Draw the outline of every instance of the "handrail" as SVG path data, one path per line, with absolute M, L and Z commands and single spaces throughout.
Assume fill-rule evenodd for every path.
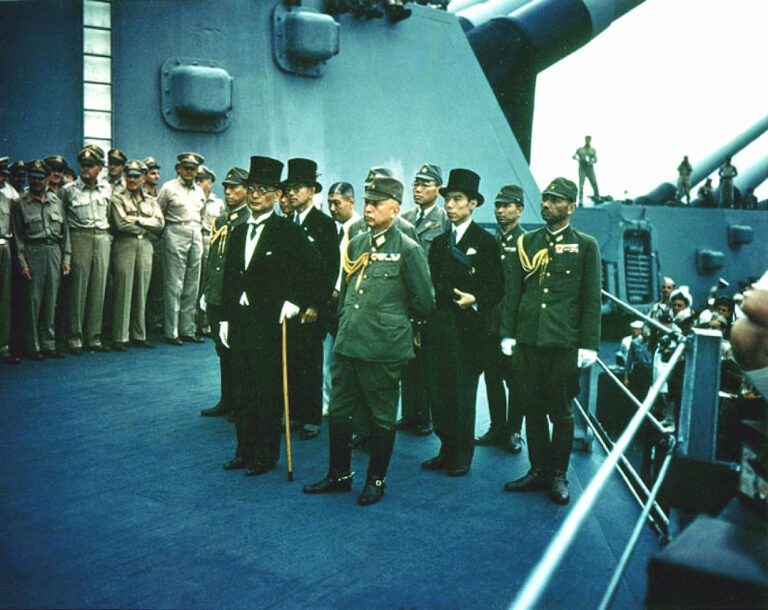
M 672 330 L 628 304 L 612 294 L 603 289 L 601 290 L 602 296 L 608 297 L 608 298 L 616 303 L 621 307 L 636 316 L 644 320 L 649 325 L 666 334 L 672 334 L 676 331 Z
M 676 347 L 667 364 L 666 370 L 653 384 L 641 406 L 635 413 L 608 456 L 574 506 L 547 547 L 544 554 L 509 607 L 514 610 L 532 609 L 540 597 L 573 541 L 581 525 L 589 514 L 617 463 L 626 450 L 658 396 L 662 387 L 686 349 L 687 343 L 683 340 Z

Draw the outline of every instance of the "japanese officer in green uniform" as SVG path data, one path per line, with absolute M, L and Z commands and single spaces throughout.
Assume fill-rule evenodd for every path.
M 553 502 L 565 505 L 570 500 L 566 474 L 574 437 L 574 421 L 570 402 L 578 392 L 579 367 L 594 364 L 599 346 L 601 317 L 601 258 L 596 239 L 570 227 L 570 218 L 576 209 L 577 186 L 567 178 L 555 178 L 542 193 L 541 214 L 546 226 L 518 238 L 518 262 L 513 270 L 511 299 L 503 302 L 501 332 L 506 349 L 514 348 L 513 365 L 525 414 L 530 471 L 524 476 L 505 485 L 505 490 L 513 492 L 547 489 Z
M 379 502 L 384 492 L 384 482 L 395 441 L 395 421 L 398 404 L 398 386 L 404 366 L 414 355 L 411 319 L 424 319 L 434 310 L 435 302 L 426 255 L 417 242 L 404 235 L 395 224 L 403 194 L 403 184 L 394 177 L 374 178 L 365 190 L 364 219 L 370 230 L 351 239 L 343 260 L 344 275 L 339 298 L 340 318 L 332 368 L 332 388 L 329 407 L 330 465 L 328 475 L 319 482 L 305 486 L 304 493 L 324 493 L 350 490 L 352 477 L 350 440 L 352 435 L 352 414 L 361 407 L 371 420 L 370 460 L 365 488 L 357 500 L 361 506 Z

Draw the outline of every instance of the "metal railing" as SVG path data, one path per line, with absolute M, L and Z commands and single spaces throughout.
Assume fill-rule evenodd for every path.
M 711 427 L 717 419 L 712 408 L 704 409 L 703 421 L 694 422 L 692 404 L 695 399 L 708 399 L 713 392 L 716 402 L 719 369 L 712 380 L 712 365 L 713 333 L 705 331 L 696 331 L 687 337 L 662 325 L 604 290 L 602 294 L 662 333 L 676 335 L 677 344 L 668 361 L 642 402 L 631 393 L 602 360 L 596 362 L 637 409 L 617 441 L 609 448 L 610 441 L 576 399 L 574 405 L 608 454 L 605 460 L 567 516 L 510 606 L 514 610 L 532 609 L 540 598 L 591 511 L 614 470 L 620 464 L 619 473 L 642 508 L 641 513 L 612 575 L 599 607 L 606 608 L 612 599 L 645 525 L 649 521 L 668 533 L 669 519 L 656 501 L 675 451 L 690 454 L 694 438 L 701 436 L 702 429 Z M 647 421 L 665 438 L 666 454 L 653 486 L 650 491 L 624 454 L 640 428 Z M 680 442 L 675 437 L 675 426 L 666 427 L 649 412 L 670 376 L 687 351 L 686 366 L 680 420 L 677 426 Z M 692 447 L 706 457 L 715 456 L 712 429 L 702 447 Z M 702 369 L 704 378 L 710 377 L 709 384 L 694 384 L 697 367 Z M 590 392 L 598 390 L 594 377 Z M 699 334 L 703 336 L 702 349 L 699 349 Z M 644 501 L 637 489 L 646 496 Z M 719 340 L 716 345 L 719 357 Z

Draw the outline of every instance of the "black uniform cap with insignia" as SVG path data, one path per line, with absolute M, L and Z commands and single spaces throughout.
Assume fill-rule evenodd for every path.
M 10 174 L 9 163 L 10 160 L 9 157 L 0 157 L 0 174 L 6 176 Z
M 234 167 L 228 171 L 222 183 L 224 185 L 243 186 L 247 186 L 248 182 L 248 173 L 245 169 L 238 167 Z
M 142 161 L 148 170 L 157 168 L 158 169 L 162 168 L 161 167 L 158 163 L 154 157 L 148 156 Z
M 558 177 L 551 181 L 548 187 L 542 192 L 542 196 L 546 195 L 550 195 L 564 199 L 570 202 L 575 202 L 578 194 L 578 188 L 574 182 L 564 177 Z
M 145 174 L 147 170 L 145 165 L 141 161 L 137 160 L 130 160 L 126 162 L 123 172 L 126 176 L 135 175 L 141 176 Z
M 42 160 L 36 159 L 27 163 L 27 172 L 29 177 L 32 178 L 44 179 L 50 172 L 49 168 Z
M 17 160 L 17 161 L 10 165 L 9 171 L 11 175 L 20 176 L 25 175 L 27 170 L 27 165 L 25 161 L 21 160 Z
M 93 165 L 104 166 L 104 152 L 98 145 L 90 144 L 84 147 L 77 155 L 78 162 L 82 165 Z
M 44 163 L 48 166 L 51 171 L 64 171 L 68 169 L 68 165 L 66 161 L 62 156 L 58 155 L 50 155 L 43 159 Z
M 429 181 L 435 181 L 438 185 L 442 185 L 442 171 L 440 167 L 433 164 L 425 163 L 418 172 L 414 178 Z
M 108 164 L 115 165 L 125 165 L 127 161 L 127 156 L 119 149 L 114 148 L 109 150 L 107 156 Z
M 402 183 L 395 178 L 387 177 L 375 177 L 366 188 L 364 196 L 364 200 L 377 201 L 381 201 L 389 199 L 395 199 L 399 204 L 402 200 L 404 187 Z
M 503 185 L 501 188 L 495 199 L 495 204 L 501 204 L 505 205 L 510 204 L 515 204 L 519 206 L 524 206 L 524 197 L 522 188 L 516 185 Z
M 193 152 L 186 152 L 178 155 L 177 158 L 179 164 L 183 164 L 185 163 L 192 164 L 198 166 L 203 164 L 205 160 L 203 156 L 197 153 Z

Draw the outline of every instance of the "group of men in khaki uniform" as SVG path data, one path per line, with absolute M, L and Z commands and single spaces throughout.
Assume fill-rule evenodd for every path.
M 203 231 L 210 233 L 210 221 L 224 210 L 224 203 L 209 192 L 216 175 L 202 165 L 203 157 L 194 152 L 178 155 L 178 177 L 157 190 L 160 166 L 153 157 L 130 161 L 120 149 L 110 149 L 107 154 L 97 145 L 86 145 L 78 154 L 79 176 L 68 182 L 64 179 L 68 166 L 61 156 L 52 156 L 22 164 L 29 188 L 18 182 L 21 193 L 6 180 L 13 175 L 7 158 L 0 158 L 0 346 L 0 358 L 16 364 L 22 352 L 37 360 L 64 357 L 60 345 L 76 356 L 89 351 L 110 351 L 101 334 L 111 326 L 112 348 L 122 352 L 130 345 L 148 348 L 155 347 L 147 341 L 146 320 L 158 316 L 156 294 L 152 316 L 145 312 L 156 259 L 162 261 L 155 273 L 161 272 L 163 324 L 166 341 L 178 346 L 184 341 L 201 342 L 196 319 L 203 250 Z M 11 351 L 10 321 L 13 291 L 23 294 L 23 308 L 18 313 L 24 335 Z M 197 179 L 207 185 L 207 191 L 196 184 Z M 56 326 L 64 332 L 57 342 Z M 20 279 L 13 282 L 14 267 Z M 100 176 L 107 161 L 106 177 Z M 14 251 L 17 265 L 10 264 Z

